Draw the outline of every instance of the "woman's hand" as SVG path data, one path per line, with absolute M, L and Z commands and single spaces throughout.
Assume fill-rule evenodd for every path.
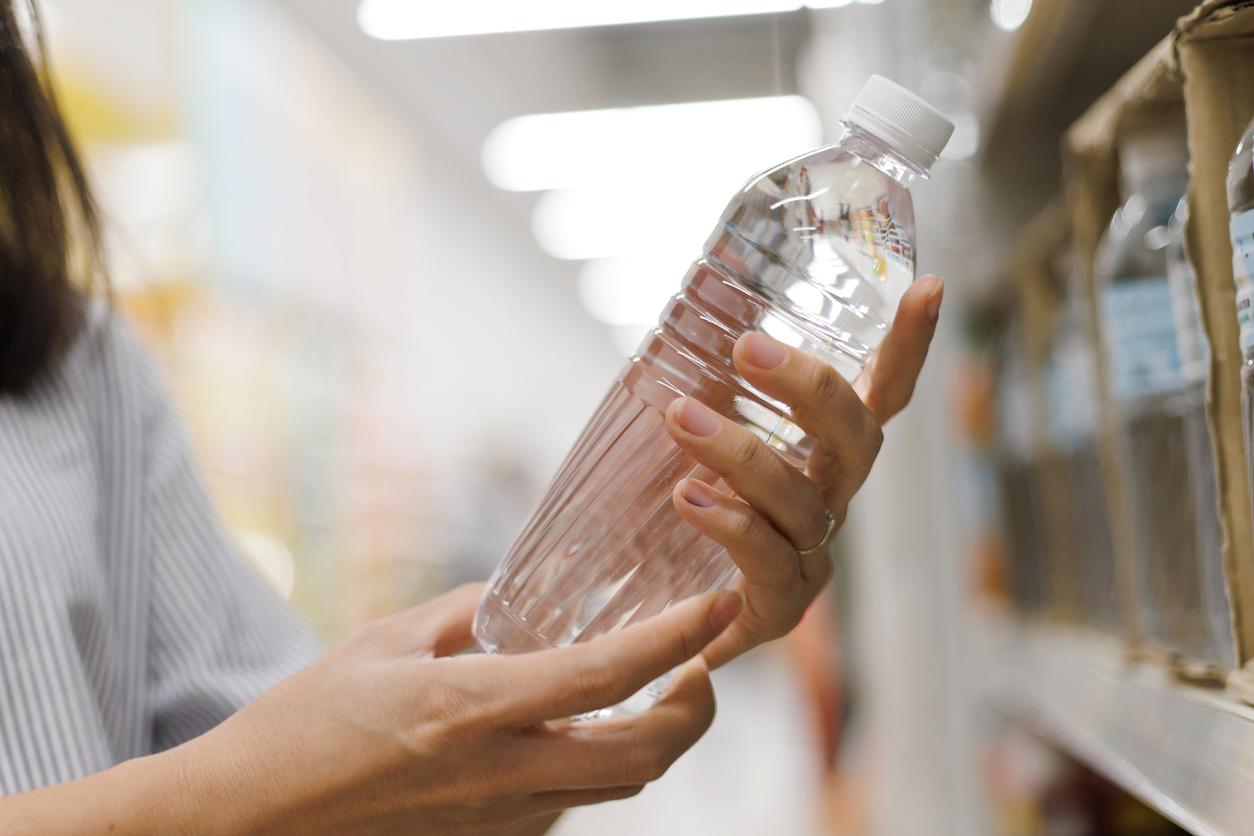
M 706 731 L 714 715 L 714 701 L 704 662 L 695 656 L 739 614 L 742 596 L 734 592 L 700 596 L 635 627 L 576 646 L 516 656 L 447 656 L 471 643 L 471 619 L 482 589 L 465 586 L 420 607 L 377 622 L 306 669 L 285 680 L 210 733 L 185 746 L 186 784 L 215 800 L 213 806 L 246 814 L 232 827 L 241 831 L 482 833 L 500 831 L 577 806 L 628 797 L 659 776 Z M 626 719 L 570 723 L 569 717 L 618 703 L 663 674 L 681 665 L 669 693 L 651 710 Z
M 930 275 L 919 280 L 903 295 L 891 331 L 856 383 L 851 385 L 824 361 L 757 333 L 741 337 L 734 350 L 735 367 L 749 384 L 790 406 L 793 419 L 816 442 L 804 473 L 789 464 L 751 432 L 688 397 L 675 400 L 666 413 L 667 428 L 677 444 L 702 465 L 721 476 L 736 495 L 729 495 L 696 478 L 684 479 L 676 488 L 672 501 L 683 518 L 726 549 L 741 570 L 745 607 L 737 621 L 703 653 L 710 667 L 716 667 L 760 643 L 781 636 L 793 628 L 830 577 L 832 569 L 825 542 L 844 520 L 849 502 L 869 474 L 882 442 L 882 424 L 908 404 L 934 332 L 943 292 L 942 280 Z
M 482 589 L 471 585 L 374 624 L 306 668 L 283 681 L 210 732 L 167 752 L 126 762 L 94 776 L 0 799 L 0 831 L 7 833 L 421 833 L 425 834 L 540 833 L 562 809 L 632 796 L 666 769 L 706 731 L 714 716 L 714 697 L 700 652 L 737 617 L 743 603 L 739 592 L 713 593 L 688 600 L 639 625 L 576 646 L 516 656 L 448 655 L 471 644 L 471 620 Z M 570 722 L 569 717 L 618 703 L 679 665 L 668 693 L 649 712 L 623 719 Z

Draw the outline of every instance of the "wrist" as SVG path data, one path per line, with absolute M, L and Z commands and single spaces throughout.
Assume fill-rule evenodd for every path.
M 167 785 L 174 799 L 169 821 L 169 832 L 203 834 L 210 836 L 233 836 L 237 834 L 262 832 L 264 823 L 272 819 L 273 810 L 263 809 L 266 801 L 257 784 L 247 779 L 249 751 L 230 736 L 231 720 L 220 727 L 164 753 L 175 757 L 162 768 L 169 772 Z
M 239 788 L 239 757 L 232 759 L 229 751 L 221 748 L 211 733 L 161 753 L 127 761 L 97 776 L 109 783 L 107 796 L 111 799 L 108 822 L 125 822 L 118 830 L 136 834 L 203 834 L 210 836 L 255 832 L 252 823 L 262 819 L 253 802 Z
M 161 753 L 126 761 L 97 776 L 107 787 L 110 806 L 108 821 L 122 823 L 119 829 L 134 834 L 172 834 L 197 833 L 214 834 L 230 832 L 220 814 L 206 805 L 198 777 L 204 766 L 193 763 L 194 753 L 182 746 Z

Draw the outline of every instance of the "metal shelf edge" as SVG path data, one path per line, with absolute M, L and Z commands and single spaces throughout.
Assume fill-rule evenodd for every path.
M 1254 711 L 1221 691 L 1181 683 L 1147 663 L 1133 664 L 1118 641 L 1094 633 L 1051 626 L 1027 627 L 1005 623 L 981 625 L 988 647 L 991 694 L 995 708 L 1034 729 L 1191 832 L 1199 834 L 1248 834 L 1254 831 Z

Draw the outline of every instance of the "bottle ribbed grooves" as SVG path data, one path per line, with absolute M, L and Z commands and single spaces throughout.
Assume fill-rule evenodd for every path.
M 838 351 L 859 365 L 865 363 L 871 352 L 870 347 L 855 338 L 843 339 L 832 332 L 833 322 L 817 317 L 799 306 L 789 297 L 770 286 L 742 273 L 713 253 L 707 253 L 703 259 L 716 269 L 723 277 L 745 293 L 763 298 L 773 305 L 772 313 L 788 321 L 791 326 L 813 340 L 815 348 Z M 840 311 L 865 322 L 871 320 L 866 311 L 859 309 L 833 293 L 830 288 L 817 282 L 794 264 L 763 247 L 732 223 L 724 222 L 723 227 L 731 235 L 746 244 L 766 260 L 784 270 L 797 281 L 813 289 Z M 852 262 L 846 258 L 845 263 L 852 269 Z

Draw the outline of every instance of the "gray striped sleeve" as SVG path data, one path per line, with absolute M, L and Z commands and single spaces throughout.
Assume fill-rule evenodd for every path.
M 204 488 L 185 435 L 148 356 L 115 316 L 96 319 L 54 375 L 28 396 L 0 396 L 0 795 L 81 777 L 123 760 L 175 745 L 209 729 L 279 679 L 312 659 L 319 650 L 310 630 L 237 556 Z
M 154 750 L 165 749 L 205 732 L 283 677 L 303 666 L 317 654 L 317 643 L 308 627 L 238 556 L 220 522 L 200 476 L 185 433 L 150 363 L 141 360 L 141 396 L 148 407 L 144 416 L 145 460 L 144 489 L 145 515 L 145 543 L 151 565 L 151 591 L 148 674 Z

